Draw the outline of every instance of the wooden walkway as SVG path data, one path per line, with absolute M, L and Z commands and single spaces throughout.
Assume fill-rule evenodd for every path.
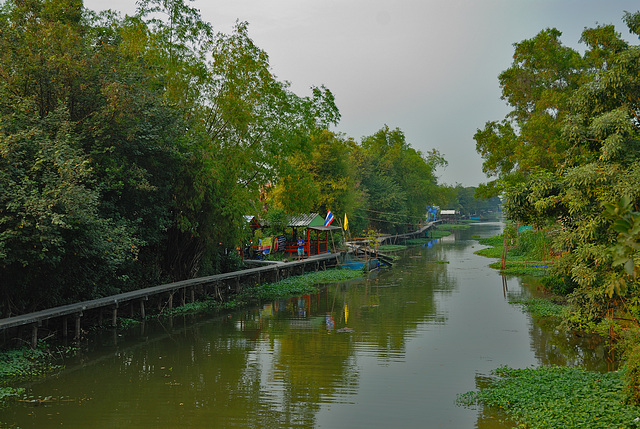
M 363 256 L 377 258 L 383 265 L 392 266 L 393 259 L 389 256 L 381 253 L 374 249 L 370 248 L 366 239 L 350 241 L 346 243 L 350 253 L 352 253 L 358 257 Z M 442 221 L 430 221 L 418 230 L 409 233 L 390 235 L 383 235 L 377 238 L 378 244 L 397 244 L 415 238 L 424 237 L 427 231 L 433 228 Z
M 394 244 L 415 238 L 424 237 L 425 233 L 429 230 L 435 228 L 437 224 L 443 222 L 439 220 L 437 221 L 432 221 L 428 222 L 422 227 L 416 231 L 404 234 L 388 235 L 384 235 L 379 237 L 378 241 L 382 244 Z
M 377 238 L 379 244 L 395 244 L 419 237 L 424 237 L 427 231 L 434 228 L 438 224 L 442 222 L 439 220 L 437 221 L 433 221 L 427 222 L 424 226 L 417 230 L 409 233 L 390 235 L 382 235 Z M 362 239 L 351 241 L 346 243 L 347 247 L 352 251 L 357 252 L 359 248 L 367 245 L 367 240 Z
M 196 293 L 203 296 L 210 295 L 223 300 L 236 293 L 241 292 L 244 283 L 259 284 L 269 282 L 276 282 L 288 277 L 335 266 L 344 255 L 339 253 L 329 253 L 310 257 L 304 260 L 270 265 L 233 272 L 175 282 L 82 302 L 51 308 L 31 313 L 0 319 L 0 330 L 5 332 L 12 328 L 31 326 L 31 347 L 37 346 L 39 327 L 53 319 L 61 319 L 61 326 L 55 328 L 61 330 L 64 338 L 68 336 L 68 318 L 75 318 L 75 338 L 80 338 L 82 317 L 89 311 L 96 311 L 100 325 L 102 322 L 103 310 L 111 310 L 111 324 L 116 325 L 119 310 L 123 305 L 128 304 L 132 316 L 136 313 L 142 320 L 146 316 L 145 303 L 152 298 L 159 298 L 159 308 L 172 308 L 175 294 L 183 306 L 187 301 L 194 302 Z

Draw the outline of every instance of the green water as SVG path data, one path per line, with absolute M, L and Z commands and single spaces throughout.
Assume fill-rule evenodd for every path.
M 573 343 L 549 329 L 538 327 L 517 305 L 509 304 L 509 297 L 525 296 L 535 290 L 516 278 L 508 279 L 506 291 L 499 273 L 487 267 L 491 260 L 472 253 L 481 248 L 471 235 L 490 236 L 500 232 L 500 224 L 480 224 L 434 243 L 404 251 L 394 268 L 359 280 L 331 286 L 317 294 L 280 301 L 216 317 L 190 317 L 139 326 L 126 333 L 109 333 L 94 341 L 86 352 L 59 374 L 27 386 L 28 397 L 0 411 L 0 421 L 7 427 L 38 428 L 58 427 L 89 428 L 510 428 L 497 414 L 456 406 L 456 394 L 476 389 L 494 369 L 503 365 L 523 367 L 554 363 L 607 369 L 602 352 L 596 345 Z

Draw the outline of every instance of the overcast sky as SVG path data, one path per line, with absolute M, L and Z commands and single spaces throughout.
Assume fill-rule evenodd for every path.
M 639 44 L 637 37 L 629 35 L 621 18 L 625 11 L 634 12 L 640 9 L 640 3 L 634 0 L 315 0 L 196 0 L 192 4 L 217 31 L 230 33 L 236 20 L 249 21 L 249 34 L 256 44 L 268 53 L 273 71 L 279 79 L 291 82 L 293 91 L 301 96 L 310 95 L 309 87 L 323 84 L 333 92 L 343 118 L 335 130 L 357 139 L 373 134 L 385 125 L 401 129 L 412 146 L 424 152 L 434 148 L 443 154 L 449 165 L 437 172 L 440 183 L 475 186 L 488 180 L 481 170 L 482 161 L 475 150 L 474 133 L 488 121 L 502 119 L 509 110 L 501 99 L 497 76 L 511 64 L 514 43 L 531 38 L 545 28 L 556 28 L 563 33 L 562 40 L 565 45 L 582 50 L 579 40 L 582 29 L 600 24 L 613 24 L 628 42 Z M 135 4 L 130 0 L 85 0 L 85 7 L 96 11 L 108 8 L 127 14 L 135 13 Z

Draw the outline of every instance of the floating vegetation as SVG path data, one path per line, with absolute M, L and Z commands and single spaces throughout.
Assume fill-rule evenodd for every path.
M 233 310 L 255 302 L 272 300 L 291 296 L 307 294 L 317 292 L 320 284 L 333 283 L 362 277 L 362 271 L 356 270 L 330 269 L 287 278 L 275 283 L 269 283 L 246 288 L 231 300 L 222 302 L 213 297 L 207 300 L 190 303 L 162 311 L 162 316 L 178 316 L 217 312 L 223 310 Z
M 73 347 L 62 347 L 50 349 L 44 341 L 40 341 L 35 349 L 25 347 L 18 349 L 8 350 L 0 353 L 0 386 L 0 404 L 4 403 L 7 399 L 13 399 L 23 396 L 25 389 L 13 387 L 7 385 L 40 378 L 60 370 L 64 367 L 53 362 L 58 362 L 63 358 L 71 356 L 75 354 L 77 349 Z
M 203 301 L 197 301 L 189 303 L 170 309 L 164 309 L 162 312 L 163 315 L 168 316 L 179 316 L 193 314 L 197 314 L 217 311 L 218 310 L 223 308 L 220 303 L 213 300 L 207 300 Z M 146 316 L 149 318 L 157 316 L 150 315 L 152 316 Z
M 566 306 L 552 302 L 548 299 L 538 298 L 528 298 L 524 299 L 516 299 L 508 301 L 512 304 L 521 304 L 523 308 L 537 318 L 560 318 Z
M 627 404 L 623 389 L 622 372 L 603 373 L 586 371 L 578 368 L 553 366 L 537 368 L 515 369 L 504 367 L 493 371 L 496 378 L 491 381 L 488 387 L 458 396 L 458 405 L 470 406 L 480 404 L 502 410 L 521 427 L 533 429 L 596 428 L 639 428 L 638 408 Z
M 393 244 L 395 245 L 381 245 L 379 246 L 379 250 L 385 252 L 389 252 L 407 249 L 408 246 L 402 245 L 397 245 Z
M 438 225 L 438 229 L 450 230 L 463 229 L 468 229 L 472 227 L 468 224 L 440 224 L 442 225 Z
M 548 268 L 550 267 L 543 262 L 521 261 L 517 261 L 507 260 L 505 264 L 505 268 L 501 270 L 501 261 L 494 262 L 489 265 L 491 268 L 498 269 L 503 274 L 538 277 L 543 277 L 548 275 Z
M 316 292 L 318 289 L 318 285 L 343 281 L 361 277 L 363 273 L 359 270 L 347 270 L 335 269 L 333 270 L 320 271 L 300 276 L 290 277 L 279 282 L 260 285 L 255 288 L 258 298 L 265 300 L 274 299 L 289 296 Z
M 129 318 L 118 318 L 117 321 L 117 327 L 120 329 L 128 329 L 134 326 L 138 326 L 141 322 L 138 320 L 133 319 Z
M 0 404 L 1 404 L 10 399 L 18 398 L 25 394 L 25 388 L 4 387 L 0 387 Z
M 435 261 L 435 263 L 440 264 L 448 264 L 451 262 L 449 261 L 437 260 L 439 261 Z

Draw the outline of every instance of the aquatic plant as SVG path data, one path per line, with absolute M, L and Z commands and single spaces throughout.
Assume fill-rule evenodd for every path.
M 362 277 L 362 272 L 357 270 L 335 269 L 333 270 L 320 271 L 299 276 L 290 277 L 279 282 L 266 284 L 261 285 L 255 288 L 256 296 L 262 300 L 274 299 L 294 295 L 312 293 L 317 291 L 320 284 L 332 283 Z
M 438 229 L 450 230 L 461 229 L 468 229 L 472 227 L 468 224 L 440 224 L 439 226 L 438 224 Z
M 117 321 L 117 327 L 120 329 L 128 329 L 134 326 L 138 326 L 141 322 L 137 320 L 129 318 L 118 318 Z
M 552 366 L 538 368 L 514 369 L 505 366 L 492 372 L 495 378 L 491 380 L 488 386 L 479 390 L 458 395 L 458 405 L 470 406 L 478 404 L 502 410 L 521 427 L 533 429 L 598 428 L 636 428 L 640 426 L 639 409 L 626 403 L 621 372 L 598 373 L 577 368 Z
M 406 249 L 408 247 L 404 245 L 380 245 L 379 248 L 380 251 L 387 252 L 402 250 Z
M 498 269 L 503 274 L 523 276 L 542 277 L 548 275 L 548 271 L 549 265 L 542 262 L 528 261 L 513 261 L 507 260 L 505 264 L 505 268 L 501 270 L 501 261 L 494 262 L 489 265 L 491 268 Z
M 8 398 L 22 394 L 25 389 L 9 386 L 22 381 L 35 379 L 50 374 L 63 368 L 59 363 L 61 358 L 67 357 L 76 353 L 75 347 L 68 347 L 52 349 L 42 340 L 34 350 L 26 346 L 18 349 L 8 350 L 0 353 L 0 403 Z
M 25 389 L 23 388 L 5 387 L 0 387 L 0 404 L 4 404 L 5 401 L 11 398 L 19 397 L 23 395 L 25 391 Z
M 354 270 L 330 269 L 287 278 L 279 282 L 246 287 L 242 292 L 236 295 L 230 300 L 222 302 L 213 297 L 202 301 L 198 301 L 162 311 L 162 316 L 179 316 L 193 314 L 209 313 L 224 310 L 230 310 L 242 307 L 258 301 L 263 301 L 304 294 L 313 293 L 318 290 L 318 285 L 348 280 L 362 276 L 362 272 Z M 149 314 L 148 318 L 157 317 Z
M 419 238 L 407 240 L 406 242 L 408 245 L 415 246 L 427 244 L 435 239 L 436 239 L 451 235 L 451 231 L 441 230 L 434 230 L 430 232 L 432 236 L 428 238 Z
M 515 299 L 508 301 L 512 304 L 521 304 L 523 308 L 537 318 L 560 318 L 566 306 L 553 302 L 548 299 L 538 298 L 525 298 L 521 299 Z

